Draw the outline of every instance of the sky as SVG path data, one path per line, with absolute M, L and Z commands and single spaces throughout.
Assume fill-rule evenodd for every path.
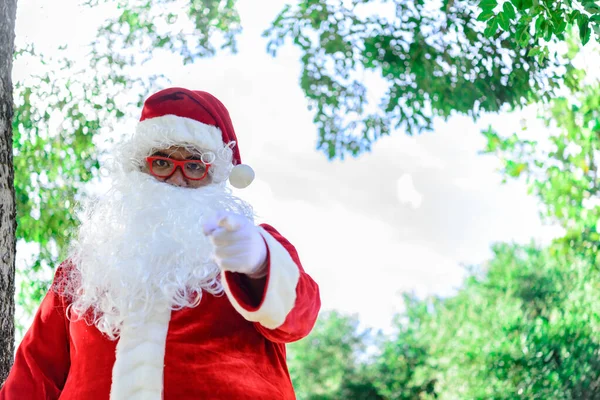
M 296 246 L 305 270 L 319 283 L 324 310 L 336 309 L 345 313 L 357 314 L 364 326 L 389 330 L 394 313 L 402 311 L 401 292 L 411 292 L 420 295 L 450 295 L 459 288 L 466 273 L 466 265 L 480 264 L 491 257 L 490 247 L 494 242 L 511 241 L 526 243 L 533 239 L 545 243 L 557 234 L 557 229 L 543 224 L 538 217 L 538 206 L 523 182 L 502 183 L 497 158 L 479 154 L 486 143 L 480 131 L 490 125 L 506 136 L 520 130 L 524 120 L 534 134 L 547 135 L 547 131 L 535 117 L 536 110 L 531 108 L 511 114 L 486 115 L 476 123 L 467 117 L 455 116 L 446 122 L 437 121 L 433 132 L 411 137 L 399 131 L 378 141 L 368 153 L 341 161 L 329 161 L 316 148 L 317 131 L 298 83 L 300 72 L 299 53 L 288 44 L 275 59 L 265 53 L 266 41 L 260 35 L 284 4 L 278 0 L 261 1 L 260 7 L 250 0 L 238 0 L 244 31 L 239 38 L 239 55 L 221 54 L 183 67 L 168 56 L 157 57 L 147 64 L 139 73 L 157 72 L 165 74 L 174 86 L 210 91 L 227 106 L 234 122 L 243 161 L 256 171 L 256 181 L 248 188 L 234 192 L 252 203 L 260 221 L 270 223 Z M 68 42 L 73 54 L 82 54 L 103 14 L 78 8 L 75 0 L 64 0 L 60 9 L 42 0 L 21 0 L 17 20 L 17 43 L 35 42 L 41 49 Z M 138 115 L 133 117 L 110 133 L 116 136 L 133 130 Z M 21 79 L 34 72 L 25 64 L 15 64 L 15 79 Z M 378 91 L 375 81 L 371 90 Z

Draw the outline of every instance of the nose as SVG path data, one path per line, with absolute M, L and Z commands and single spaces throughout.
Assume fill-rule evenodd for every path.
M 178 166 L 175 171 L 166 181 L 168 183 L 175 186 L 183 187 L 187 187 L 188 183 L 180 168 Z

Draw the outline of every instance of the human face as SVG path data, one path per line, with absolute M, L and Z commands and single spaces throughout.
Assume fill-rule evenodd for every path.
M 183 173 L 180 167 L 176 168 L 173 174 L 165 178 L 158 177 L 151 174 L 147 164 L 144 164 L 143 172 L 150 174 L 160 181 L 176 186 L 190 188 L 196 188 L 208 185 L 213 182 L 210 174 L 207 174 L 205 178 L 198 180 L 188 179 Z M 193 152 L 183 147 L 177 146 L 171 146 L 171 147 L 154 152 L 151 156 L 156 156 L 165 157 L 180 161 L 193 160 L 201 160 L 201 154 L 198 152 Z

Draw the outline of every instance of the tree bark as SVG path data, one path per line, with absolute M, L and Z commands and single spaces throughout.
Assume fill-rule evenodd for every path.
M 12 147 L 13 88 L 11 79 L 14 48 L 15 26 L 17 0 L 0 0 L 0 384 L 5 381 L 13 361 L 14 347 L 14 298 L 15 288 L 14 281 L 15 269 L 16 223 L 13 158 Z

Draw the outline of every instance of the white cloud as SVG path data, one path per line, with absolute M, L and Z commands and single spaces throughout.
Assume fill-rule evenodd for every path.
M 403 204 L 407 204 L 416 209 L 420 207 L 422 203 L 423 199 L 423 195 L 417 191 L 414 185 L 411 174 L 405 174 L 397 180 L 397 194 L 399 201 Z

